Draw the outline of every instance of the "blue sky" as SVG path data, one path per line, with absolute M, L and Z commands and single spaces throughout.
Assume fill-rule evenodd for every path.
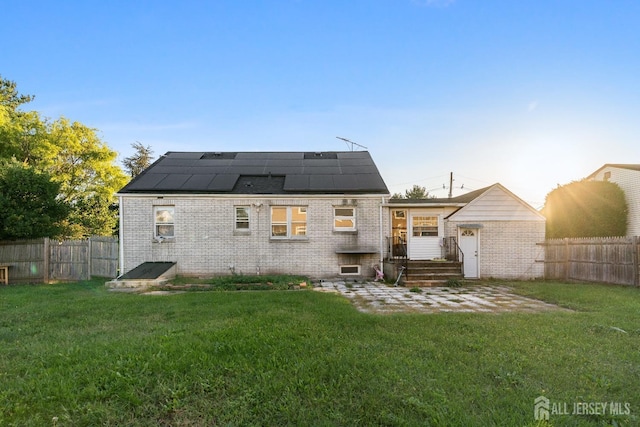
M 454 174 L 454 195 L 499 182 L 538 209 L 543 205 L 546 194 L 558 185 L 585 177 L 605 163 L 640 163 L 640 1 L 423 0 L 121 1 L 42 1 L 4 0 L 0 76 L 17 82 L 20 92 L 37 96 L 28 107 L 54 119 L 63 116 L 98 129 L 103 140 L 123 157 L 132 154 L 131 144 L 137 141 L 150 146 L 157 156 L 167 151 L 293 151 L 348 150 L 340 136 L 368 147 L 392 193 L 401 192 L 417 183 L 438 196 L 446 196 L 450 171 Z

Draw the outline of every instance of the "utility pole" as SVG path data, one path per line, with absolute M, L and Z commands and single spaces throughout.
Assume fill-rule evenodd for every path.
M 452 198 L 452 188 L 453 182 L 453 172 L 450 172 L 449 192 L 448 197 L 448 198 Z

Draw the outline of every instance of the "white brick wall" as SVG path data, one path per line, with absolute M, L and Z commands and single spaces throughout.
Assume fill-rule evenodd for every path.
M 544 243 L 545 235 L 545 221 L 482 221 L 477 223 L 483 225 L 479 230 L 479 272 L 480 278 L 520 279 L 529 279 L 543 277 L 544 271 L 544 266 L 542 262 L 536 262 L 544 259 L 544 247 L 535 243 Z M 457 227 L 461 222 L 448 221 L 446 226 L 447 236 L 457 236 Z
M 122 201 L 123 223 L 121 232 L 123 251 L 123 268 L 125 273 L 145 261 L 177 261 L 177 275 L 208 276 L 229 274 L 233 272 L 240 274 L 264 274 L 277 273 L 300 274 L 318 278 L 337 276 L 340 264 L 361 264 L 363 276 L 373 275 L 372 266 L 379 262 L 380 254 L 354 255 L 336 254 L 336 249 L 343 246 L 353 246 L 380 247 L 380 197 L 361 197 L 310 199 L 295 198 L 287 199 L 242 199 L 207 197 L 187 197 L 163 198 L 136 196 L 123 196 Z M 270 238 L 270 205 L 307 206 L 307 240 L 279 240 Z M 155 205 L 175 205 L 175 240 L 158 243 L 153 241 L 153 209 Z M 357 233 L 333 232 L 333 206 L 343 204 L 345 200 L 350 206 L 355 200 Z M 248 233 L 234 232 L 235 211 L 234 206 L 250 206 L 250 229 Z M 259 209 L 255 203 L 263 204 Z

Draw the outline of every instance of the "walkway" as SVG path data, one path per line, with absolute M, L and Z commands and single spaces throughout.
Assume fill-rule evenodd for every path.
M 343 281 L 322 281 L 313 289 L 322 292 L 335 292 L 346 296 L 360 311 L 376 313 L 415 312 L 425 313 L 456 312 L 498 313 L 503 312 L 538 312 L 552 310 L 567 310 L 556 305 L 514 294 L 505 286 L 494 286 L 482 285 L 456 288 L 446 287 L 417 288 L 421 292 L 412 292 L 409 288 L 391 286 L 379 283 L 347 283 Z

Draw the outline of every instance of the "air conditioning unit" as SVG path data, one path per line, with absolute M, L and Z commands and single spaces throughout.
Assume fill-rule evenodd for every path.
M 340 268 L 340 275 L 360 275 L 360 271 L 361 267 L 360 265 L 341 265 Z

